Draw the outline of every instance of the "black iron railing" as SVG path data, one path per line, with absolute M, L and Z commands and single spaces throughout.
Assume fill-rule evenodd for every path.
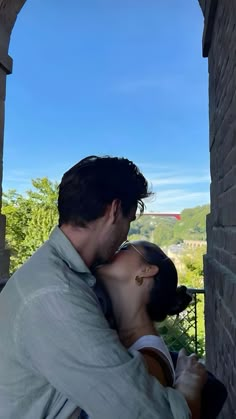
M 200 357 L 204 357 L 205 353 L 205 338 L 204 315 L 204 299 L 205 293 L 204 289 L 188 288 L 188 292 L 192 295 L 192 301 L 186 310 L 177 316 L 169 317 L 163 322 L 157 325 L 159 333 L 161 334 L 170 350 L 177 351 L 184 347 L 188 353 L 196 352 Z

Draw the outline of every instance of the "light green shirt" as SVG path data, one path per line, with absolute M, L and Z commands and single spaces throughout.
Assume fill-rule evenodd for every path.
M 129 353 L 121 344 L 115 331 L 111 330 L 102 312 L 96 296 L 92 288 L 95 283 L 95 279 L 70 242 L 57 226 L 48 240 L 10 279 L 0 295 L 0 419 L 68 419 L 75 411 L 78 406 L 85 410 L 92 419 L 188 419 L 190 415 L 186 402 L 178 392 L 170 388 L 165 388 L 155 379 L 148 374 L 141 355 L 137 352 Z

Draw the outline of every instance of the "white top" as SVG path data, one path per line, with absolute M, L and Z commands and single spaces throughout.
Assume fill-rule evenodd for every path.
M 145 335 L 141 337 L 128 349 L 130 350 L 128 351 L 139 350 L 146 348 L 152 348 L 156 350 L 160 355 L 163 360 L 166 361 L 167 365 L 168 365 L 172 375 L 173 380 L 173 384 L 175 380 L 175 372 L 173 363 L 168 349 L 162 337 L 155 335 Z

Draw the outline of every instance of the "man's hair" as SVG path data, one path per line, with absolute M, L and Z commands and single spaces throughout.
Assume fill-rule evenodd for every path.
M 58 208 L 59 214 L 59 226 L 68 223 L 78 226 L 85 227 L 88 223 L 97 219 L 103 216 L 107 205 L 116 199 L 120 200 L 122 211 L 124 216 L 128 215 L 134 206 L 138 206 L 141 213 L 143 212 L 145 207 L 143 200 L 152 194 L 148 189 L 148 185 L 147 181 L 136 165 L 131 161 L 125 158 L 106 156 L 101 157 L 95 156 L 88 156 L 76 164 L 63 175 L 62 180 L 59 186 Z

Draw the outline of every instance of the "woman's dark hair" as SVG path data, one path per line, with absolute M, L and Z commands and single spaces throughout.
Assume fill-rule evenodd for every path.
M 141 213 L 145 210 L 143 200 L 152 194 L 148 190 L 148 185 L 147 181 L 136 165 L 131 161 L 125 158 L 112 157 L 108 156 L 101 157 L 95 156 L 88 156 L 79 162 L 65 173 L 59 186 L 58 208 L 59 214 L 59 226 L 65 223 L 69 223 L 84 227 L 90 222 L 104 215 L 106 206 L 116 199 L 120 200 L 122 211 L 124 216 L 128 215 L 133 207 L 138 205 Z
M 155 244 L 143 241 L 139 242 L 143 249 L 146 260 L 151 264 L 159 267 L 159 271 L 154 278 L 154 285 L 150 294 L 150 298 L 147 309 L 151 319 L 157 322 L 162 321 L 169 315 L 177 315 L 186 309 L 192 299 L 190 295 L 187 292 L 187 288 L 184 286 L 178 286 L 178 276 L 176 268 L 172 260 Z

